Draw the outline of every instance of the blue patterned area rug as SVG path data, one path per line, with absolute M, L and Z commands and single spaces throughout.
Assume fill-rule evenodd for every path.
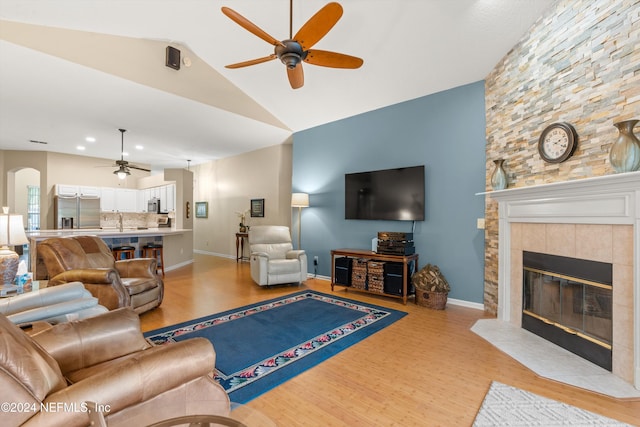
M 312 291 L 302 291 L 279 298 L 205 317 L 145 333 L 145 337 L 158 344 L 198 337 L 208 338 L 216 349 L 216 379 L 225 389 L 233 402 L 245 403 L 276 386 L 323 361 L 398 320 L 408 313 Z
M 519 426 L 523 427 L 538 426 L 552 427 L 557 426 L 565 426 L 622 427 L 633 427 L 627 424 L 561 402 L 546 398 L 530 392 L 493 381 L 473 424 L 473 427 L 512 427 Z

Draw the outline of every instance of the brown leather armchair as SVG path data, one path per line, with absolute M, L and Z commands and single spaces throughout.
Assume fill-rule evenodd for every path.
M 211 378 L 215 362 L 215 352 L 211 343 L 202 337 L 159 346 L 146 342 L 141 332 L 138 315 L 130 308 L 123 308 L 86 319 L 54 325 L 30 336 L 9 321 L 4 315 L 0 316 L 0 400 L 7 409 L 2 411 L 2 425 L 47 426 L 90 426 L 89 412 L 85 402 L 95 402 L 110 427 L 123 426 L 142 426 L 173 418 L 198 414 L 228 416 L 230 411 L 230 400 L 223 388 Z
M 152 258 L 139 258 L 116 261 L 106 243 L 97 236 L 72 236 L 47 239 L 37 244 L 37 253 L 42 259 L 48 271 L 48 286 L 77 281 L 82 282 L 87 290 L 98 299 L 99 304 L 110 310 L 121 307 L 131 307 L 139 314 L 161 305 L 163 297 L 164 284 L 161 277 L 156 273 L 157 260 Z

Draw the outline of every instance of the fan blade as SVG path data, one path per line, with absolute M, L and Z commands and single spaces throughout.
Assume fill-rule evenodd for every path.
M 151 172 L 151 170 L 137 166 L 132 165 L 128 165 L 128 168 L 133 169 L 134 169 L 147 172 Z
M 221 9 L 224 14 L 232 20 L 250 32 L 269 43 L 275 46 L 278 45 L 284 46 L 281 41 L 276 39 L 264 31 L 247 19 L 238 13 L 231 9 L 227 7 L 222 7 Z
M 287 74 L 290 84 L 293 89 L 298 89 L 304 85 L 304 75 L 302 65 L 301 63 L 298 63 L 294 69 L 287 68 Z
M 310 48 L 323 38 L 342 16 L 343 10 L 340 4 L 333 2 L 327 4 L 314 15 L 301 27 L 293 38 L 296 41 L 306 50 Z
M 265 62 L 267 62 L 276 58 L 277 57 L 274 53 L 266 57 L 260 58 L 233 64 L 226 65 L 225 68 L 229 68 L 232 69 L 244 67 L 253 65 Z
M 309 50 L 304 61 L 313 65 L 336 68 L 342 68 L 355 69 L 363 65 L 363 60 L 360 58 L 330 51 L 316 50 Z

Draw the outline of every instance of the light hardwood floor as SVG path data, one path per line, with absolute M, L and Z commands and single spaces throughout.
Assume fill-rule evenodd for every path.
M 408 316 L 335 356 L 251 401 L 248 406 L 263 412 L 280 426 L 470 426 L 493 379 L 517 387 L 634 425 L 640 425 L 640 400 L 617 400 L 539 377 L 470 331 L 476 320 L 485 317 L 481 311 L 449 304 L 444 311 L 431 310 L 414 304 L 411 299 L 405 307 L 400 300 L 351 291 L 336 286 L 335 295 L 406 311 Z M 194 264 L 166 273 L 164 302 L 158 309 L 141 315 L 142 327 L 146 331 L 306 289 L 331 293 L 329 281 L 309 278 L 302 286 L 259 287 L 251 281 L 248 263 L 237 263 L 231 259 L 196 254 Z

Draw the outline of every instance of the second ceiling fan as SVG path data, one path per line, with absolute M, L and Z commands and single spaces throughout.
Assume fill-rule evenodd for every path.
M 270 61 L 277 58 L 286 65 L 288 78 L 292 89 L 298 89 L 304 85 L 304 76 L 302 66 L 302 62 L 325 67 L 353 69 L 359 68 L 364 62 L 361 58 L 335 52 L 312 49 L 310 48 L 323 38 L 342 16 L 343 10 L 340 4 L 333 2 L 327 4 L 314 15 L 300 28 L 296 34 L 292 36 L 292 12 L 293 0 L 290 0 L 290 18 L 289 39 L 279 41 L 235 11 L 227 7 L 221 7 L 222 13 L 250 32 L 274 46 L 274 53 L 268 56 L 238 63 L 227 65 L 226 68 L 239 68 Z
M 118 129 L 121 133 L 121 159 L 115 161 L 115 165 L 119 168 L 112 173 L 117 175 L 119 179 L 125 179 L 130 173 L 130 169 L 135 169 L 147 172 L 150 172 L 150 170 L 145 168 L 129 164 L 129 162 L 124 160 L 124 133 L 127 131 L 124 129 Z

